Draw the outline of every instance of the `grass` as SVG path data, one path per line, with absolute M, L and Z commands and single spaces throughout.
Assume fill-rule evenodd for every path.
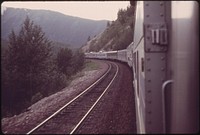
M 69 83 L 70 82 L 75 79 L 80 77 L 84 76 L 84 72 L 87 71 L 97 70 L 100 69 L 100 65 L 99 64 L 94 62 L 90 60 L 86 60 L 85 63 L 85 64 L 84 68 L 80 71 L 78 72 L 69 79 Z
M 71 77 L 70 81 L 71 81 L 77 78 L 84 76 L 84 72 L 82 71 L 77 72 L 76 74 Z
M 86 60 L 85 66 L 86 67 L 82 70 L 85 71 L 97 70 L 101 67 L 100 66 L 99 64 L 94 62 L 90 60 Z

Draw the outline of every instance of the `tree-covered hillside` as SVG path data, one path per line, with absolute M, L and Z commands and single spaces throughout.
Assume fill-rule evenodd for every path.
M 27 16 L 37 24 L 41 26 L 46 35 L 51 41 L 58 42 L 66 44 L 70 44 L 72 48 L 78 48 L 84 44 L 87 40 L 88 36 L 93 36 L 98 34 L 102 32 L 106 27 L 107 20 L 103 20 L 99 21 L 87 19 L 65 15 L 61 13 L 53 11 L 47 10 L 33 10 L 29 9 L 11 8 L 5 8 L 4 12 L 1 15 L 1 39 L 8 40 L 8 34 L 9 36 L 11 30 L 13 29 L 17 32 L 19 32 L 21 25 Z
M 2 117 L 12 116 L 22 112 L 28 107 L 39 100 L 54 93 L 59 91 L 63 88 L 67 86 L 71 79 L 73 75 L 80 71 L 84 66 L 84 54 L 79 50 L 72 50 L 66 47 L 66 45 L 58 42 L 52 42 L 47 38 L 40 25 L 36 25 L 28 16 L 22 25 L 21 24 L 21 29 L 17 32 L 13 30 L 10 33 L 8 42 L 2 40 L 2 44 L 3 43 L 8 45 L 2 47 L 1 56 L 1 88 L 2 102 L 1 106 L 2 110 Z M 56 48 L 57 44 L 59 46 Z
M 110 22 L 107 23 L 107 28 L 100 34 L 96 36 L 92 39 L 87 42 L 82 48 L 83 51 L 85 52 L 98 51 L 103 50 L 101 51 L 118 50 L 125 49 L 133 40 L 133 29 L 134 23 L 133 25 L 134 20 L 134 16 L 135 6 L 128 6 L 126 10 L 121 9 L 117 12 L 118 16 L 117 20 Z

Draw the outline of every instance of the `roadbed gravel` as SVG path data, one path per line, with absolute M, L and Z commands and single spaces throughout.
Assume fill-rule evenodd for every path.
M 12 116 L 14 117 L 4 118 L 2 119 L 1 124 L 2 132 L 5 134 L 24 134 L 28 132 L 34 127 L 44 120 L 56 111 L 63 106 L 77 95 L 80 93 L 96 80 L 107 71 L 108 67 L 108 65 L 100 60 L 91 60 L 94 62 L 98 65 L 99 65 L 99 69 L 98 70 L 84 71 L 84 75 L 80 77 L 77 78 L 71 82 L 69 86 L 54 94 L 48 97 L 46 97 L 40 100 L 28 108 L 26 109 L 28 110 L 18 115 Z

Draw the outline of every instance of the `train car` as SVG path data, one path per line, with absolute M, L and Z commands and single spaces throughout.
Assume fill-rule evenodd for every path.
M 127 49 L 123 49 L 125 50 L 118 50 L 117 53 L 117 59 L 120 61 L 128 63 L 127 62 Z
M 124 50 L 104 52 L 104 56 L 98 56 L 102 54 L 96 53 L 86 54 L 86 57 L 95 58 L 102 58 L 114 60 L 126 61 L 129 66 L 132 67 L 133 73 L 133 83 L 135 94 L 136 117 L 137 133 L 197 133 L 199 129 L 199 66 L 199 6 L 197 2 L 193 1 L 138 1 L 136 5 L 134 29 L 133 38 L 133 42 Z
M 133 42 L 127 47 L 126 52 L 127 50 L 126 54 L 127 52 L 127 63 L 131 68 L 133 65 L 133 51 L 132 46 L 133 48 Z
M 85 53 L 85 57 L 88 58 L 92 58 L 103 59 L 107 59 L 107 53 L 105 52 L 91 52 L 89 53 Z
M 171 133 L 199 133 L 199 72 L 199 3 L 196 1 L 187 1 L 182 2 L 176 1 L 171 1 L 171 28 L 169 32 L 169 41 L 170 47 L 168 47 L 168 51 L 167 55 L 168 59 L 167 64 L 167 75 L 168 79 L 163 84 L 163 93 L 167 102 L 165 103 L 163 98 L 163 104 L 166 104 L 166 109 L 164 106 L 163 109 L 165 131 Z M 167 88 L 171 86 L 171 89 Z
M 99 53 L 98 51 L 97 58 L 102 59 L 107 59 L 107 53 L 105 52 L 100 51 Z
M 85 57 L 88 58 L 96 58 L 97 54 L 96 52 L 91 52 L 89 53 L 85 53 Z
M 117 51 L 109 51 L 105 53 L 107 54 L 107 59 L 116 60 L 117 60 L 118 56 L 117 58 Z
M 199 6 L 197 2 L 191 1 L 186 2 L 186 1 L 137 1 L 136 15 L 133 50 L 133 61 L 134 81 L 133 81 L 135 92 L 135 98 L 137 122 L 137 133 L 197 133 L 199 130 L 199 76 L 197 75 L 199 72 L 199 27 L 198 16 Z

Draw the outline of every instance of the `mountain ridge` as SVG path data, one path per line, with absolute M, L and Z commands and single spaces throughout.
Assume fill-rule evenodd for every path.
M 22 24 L 26 17 L 28 15 L 30 19 L 34 21 L 34 24 L 40 25 L 42 29 L 45 33 L 47 37 L 51 40 L 58 42 L 60 42 L 72 45 L 74 47 L 81 47 L 87 40 L 89 36 L 94 36 L 101 32 L 106 28 L 107 20 L 99 20 L 101 21 L 82 18 L 68 15 L 55 11 L 47 10 L 42 10 L 38 9 L 38 10 L 19 8 L 14 8 L 6 7 L 1 15 L 1 28 L 2 26 L 1 34 L 1 38 L 5 39 L 9 38 L 7 37 L 13 28 L 15 32 L 18 32 Z

